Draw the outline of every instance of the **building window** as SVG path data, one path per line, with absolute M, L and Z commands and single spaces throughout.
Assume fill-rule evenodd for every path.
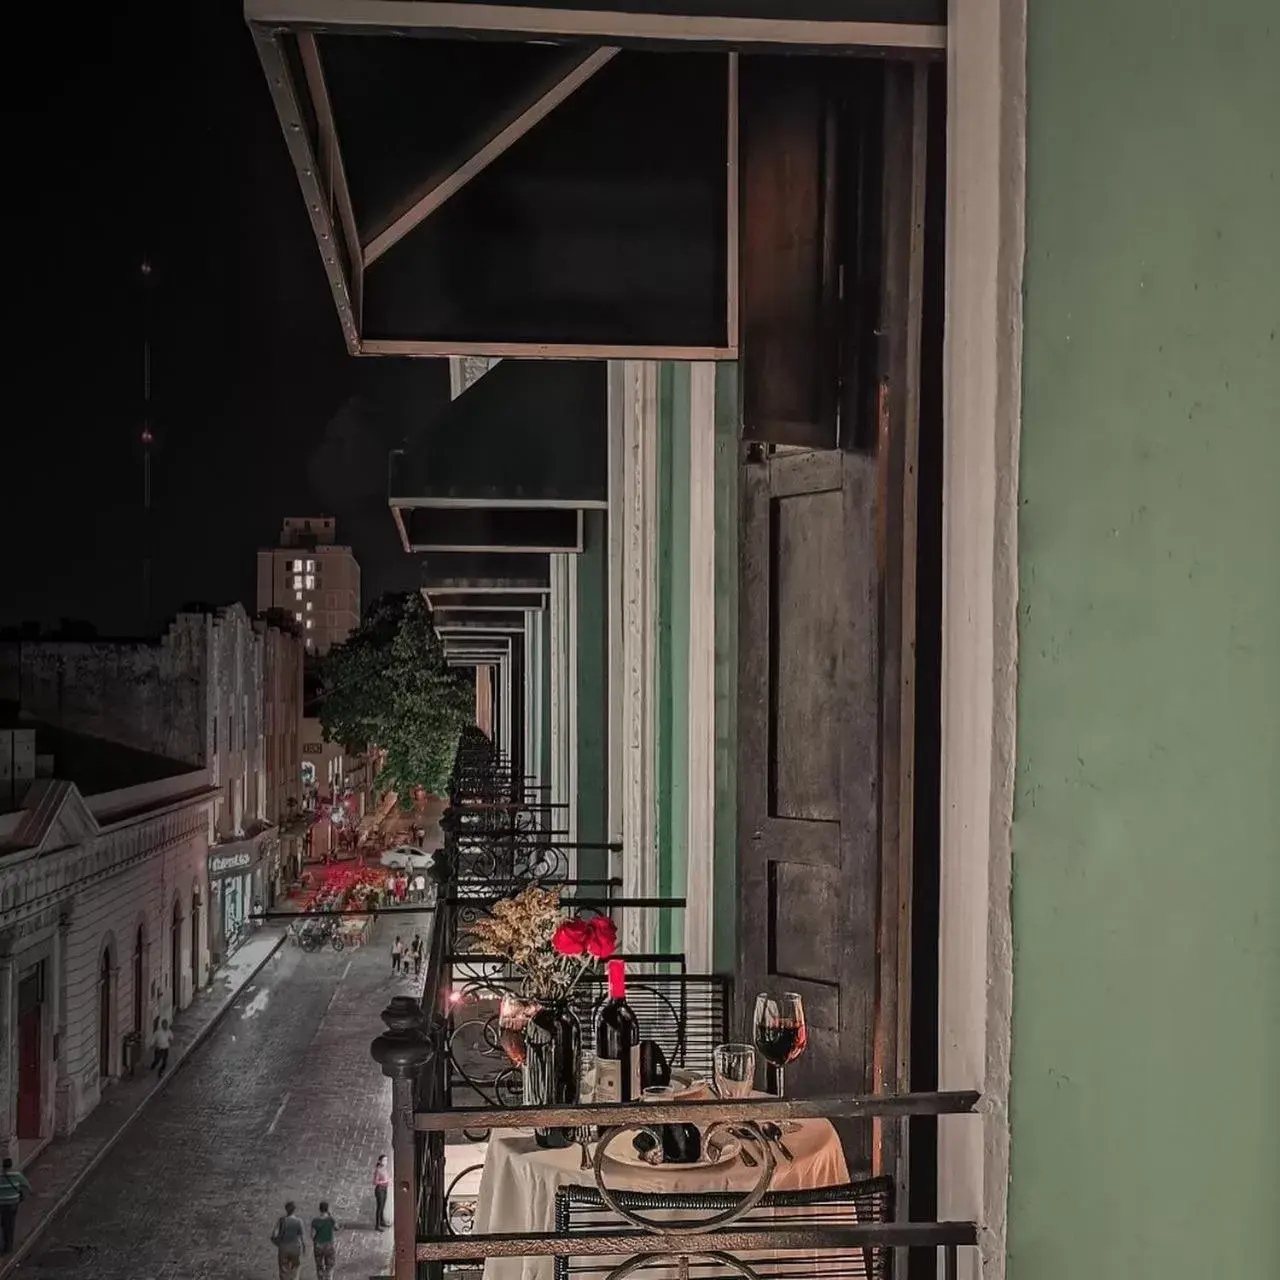
M 306 621 L 306 629 L 310 631 L 313 627 L 313 619 L 308 618 Z
M 310 649 L 312 645 L 312 641 L 311 637 L 307 637 L 305 643 L 307 648 Z
M 295 591 L 300 590 L 303 586 L 303 578 L 296 574 L 293 579 L 293 586 Z
M 315 588 L 315 575 L 307 574 L 304 581 L 306 589 L 311 590 Z
M 306 606 L 306 612 L 313 612 L 313 601 L 307 601 Z
M 303 593 L 300 589 L 295 592 L 295 601 L 301 601 L 303 598 Z
M 295 620 L 301 622 L 303 617 L 302 612 L 295 612 Z
M 305 568 L 307 573 L 314 573 L 315 569 L 315 560 L 307 560 Z

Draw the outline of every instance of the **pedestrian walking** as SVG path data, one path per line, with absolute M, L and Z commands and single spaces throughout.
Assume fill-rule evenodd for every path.
M 285 1214 L 278 1221 L 270 1239 L 277 1250 L 279 1280 L 296 1280 L 300 1273 L 301 1261 L 305 1251 L 304 1245 L 305 1227 L 297 1215 L 295 1202 L 290 1201 L 285 1204 Z
M 412 946 L 413 968 L 415 978 L 420 975 L 423 956 L 423 946 L 420 934 L 415 934 Z
M 390 1226 L 386 1218 L 386 1207 L 390 1178 L 387 1157 L 384 1153 L 378 1157 L 373 1174 L 373 1181 L 375 1204 L 375 1226 L 378 1231 L 386 1229 Z
M 167 1068 L 170 1049 L 172 1044 L 173 1036 L 167 1020 L 162 1019 L 159 1027 L 154 1034 L 154 1055 L 152 1065 L 152 1069 L 158 1070 L 158 1078 L 162 1078 Z
M 336 1257 L 336 1236 L 337 1224 L 330 1213 L 328 1201 L 319 1202 L 319 1215 L 312 1219 L 311 1224 L 313 1251 L 317 1280 L 327 1280 L 333 1276 Z
M 19 1205 L 32 1191 L 31 1185 L 23 1173 L 14 1169 L 12 1159 L 5 1157 L 0 1175 L 0 1230 L 3 1242 L 3 1253 L 8 1254 L 13 1251 L 16 1232 L 16 1222 Z
M 393 975 L 398 975 L 401 970 L 403 947 L 401 937 L 397 934 L 392 947 L 392 971 Z

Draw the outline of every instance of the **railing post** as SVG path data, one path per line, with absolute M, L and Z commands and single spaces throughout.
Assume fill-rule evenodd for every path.
M 381 1015 L 388 1029 L 371 1043 L 371 1055 L 392 1082 L 392 1124 L 394 1280 L 416 1280 L 416 1251 L 418 1228 L 417 1202 L 419 1171 L 417 1167 L 414 1118 L 418 1078 L 424 1066 L 434 1055 L 433 1045 L 423 1030 L 423 1014 L 417 1002 L 407 997 L 394 997 Z

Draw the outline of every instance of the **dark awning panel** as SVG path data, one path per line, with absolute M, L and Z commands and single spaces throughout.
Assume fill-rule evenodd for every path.
M 512 591 L 489 593 L 469 593 L 443 589 L 429 592 L 428 600 L 433 610 L 445 611 L 463 609 L 473 613 L 503 612 L 514 610 L 539 612 L 547 608 L 548 598 L 546 593 Z
M 737 356 L 737 52 L 775 47 L 822 52 L 940 51 L 945 45 L 945 0 L 807 0 L 795 5 L 660 0 L 603 12 L 585 4 L 439 4 L 421 0 L 247 0 L 246 7 L 351 351 L 364 354 L 713 359 Z
M 424 507 L 392 510 L 401 531 L 404 550 L 411 552 L 577 553 L 583 549 L 582 514 L 576 510 L 533 508 L 447 508 Z
M 603 507 L 607 501 L 607 366 L 601 361 L 503 360 L 453 400 L 404 448 L 391 456 L 388 499 L 392 508 L 480 506 Z
M 512 591 L 550 592 L 550 560 L 548 555 L 528 554 L 486 554 L 457 552 L 432 554 L 425 558 L 421 571 L 421 585 L 428 595 L 438 590 L 484 593 Z
M 437 629 L 449 627 L 463 627 L 504 632 L 522 632 L 524 627 L 524 612 L 520 610 L 496 611 L 474 611 L 464 608 L 437 609 L 433 610 L 433 622 Z

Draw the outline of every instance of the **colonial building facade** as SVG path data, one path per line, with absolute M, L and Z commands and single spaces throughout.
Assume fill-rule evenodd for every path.
M 242 938 L 255 901 L 272 904 L 282 875 L 279 823 L 288 813 L 289 786 L 300 774 L 298 731 L 301 707 L 301 654 L 299 637 L 265 620 L 255 623 L 239 603 L 213 611 L 180 613 L 159 641 L 12 641 L 0 646 L 0 695 L 17 703 L 26 714 L 59 726 L 208 770 L 209 782 L 217 791 L 216 803 L 208 808 L 213 892 L 206 896 L 208 945 L 215 961 L 227 955 Z
M 55 775 L 36 778 L 15 805 L 0 806 L 0 1151 L 23 1163 L 54 1136 L 71 1133 L 118 1079 L 141 1063 L 161 1018 L 174 1019 L 208 978 L 210 963 L 206 924 L 208 835 L 215 796 L 206 768 L 193 768 L 79 735 L 49 731 L 53 751 L 41 763 Z M 23 740 L 45 736 L 43 726 L 10 731 Z M 62 755 L 78 781 L 57 776 Z

